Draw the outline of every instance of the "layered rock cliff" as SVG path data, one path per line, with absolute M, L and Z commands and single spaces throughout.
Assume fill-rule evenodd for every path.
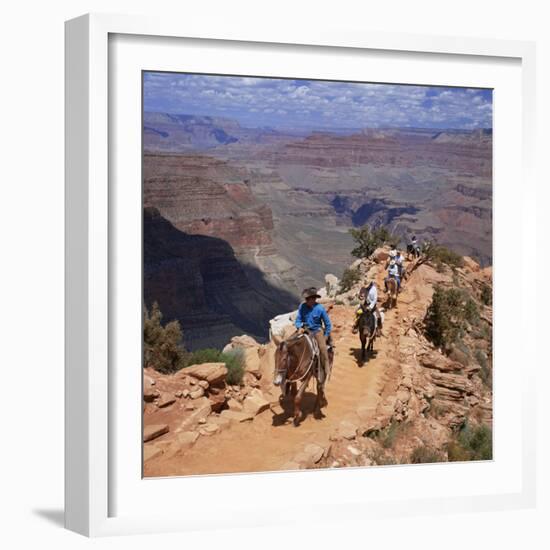
M 258 269 L 241 263 L 230 243 L 222 239 L 206 235 L 190 234 L 182 231 L 162 216 L 158 209 L 148 206 L 144 211 L 144 299 L 147 307 L 156 301 L 167 320 L 178 319 L 183 327 L 185 346 L 191 349 L 222 346 L 233 336 L 246 332 L 263 341 L 268 336 L 269 320 L 279 312 L 282 304 L 292 308 L 297 300 L 290 294 L 269 284 Z

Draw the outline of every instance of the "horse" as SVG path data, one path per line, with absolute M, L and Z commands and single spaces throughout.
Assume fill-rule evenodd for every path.
M 398 284 L 396 279 L 392 277 L 388 277 L 390 278 L 386 282 L 386 290 L 388 295 L 387 306 L 390 310 L 392 307 L 396 307 L 397 303 Z
M 410 260 L 410 256 L 412 256 L 415 258 L 419 258 L 421 254 L 421 249 L 419 245 L 408 244 L 407 247 L 407 254 Z
M 358 330 L 361 343 L 361 362 L 365 361 L 366 352 L 373 352 L 373 344 L 376 337 L 375 322 L 374 312 L 362 307 L 363 311 L 358 322 Z
M 301 403 L 304 392 L 313 376 L 316 380 L 316 394 L 315 411 L 321 414 L 321 407 L 327 404 L 324 392 L 325 377 L 320 374 L 320 362 L 318 345 L 314 338 L 308 334 L 295 332 L 288 339 L 281 341 L 273 334 L 273 340 L 277 347 L 275 355 L 274 385 L 281 386 L 282 398 L 287 395 L 289 388 L 291 395 L 294 399 L 294 416 L 293 421 L 295 426 L 299 425 L 302 418 Z M 329 354 L 329 362 L 332 363 L 332 350 Z M 330 370 L 330 364 L 326 368 Z

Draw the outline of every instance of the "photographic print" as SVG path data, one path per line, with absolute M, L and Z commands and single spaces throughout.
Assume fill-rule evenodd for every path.
M 492 460 L 492 246 L 493 93 L 491 89 L 144 71 L 142 75 L 143 328 L 143 476 L 156 477 Z

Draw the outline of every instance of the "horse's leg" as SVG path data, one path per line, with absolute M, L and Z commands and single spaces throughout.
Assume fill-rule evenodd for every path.
M 318 412 L 320 417 L 321 415 L 322 417 L 322 413 L 321 409 L 326 403 L 324 392 L 324 384 L 320 383 L 319 380 L 316 380 L 317 395 L 315 407 L 316 412 Z
M 309 374 L 305 379 L 296 394 L 294 401 L 294 425 L 297 426 L 299 425 L 301 417 L 301 401 L 304 393 L 309 381 L 311 374 Z
M 363 332 L 362 330 L 360 339 L 361 341 L 361 361 L 364 361 L 365 359 L 365 354 L 366 338 Z

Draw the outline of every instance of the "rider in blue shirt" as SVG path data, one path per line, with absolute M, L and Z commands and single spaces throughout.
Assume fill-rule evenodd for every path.
M 304 290 L 302 294 L 305 301 L 299 306 L 295 323 L 296 328 L 300 330 L 308 329 L 309 333 L 315 338 L 319 346 L 321 365 L 323 372 L 327 373 L 328 358 L 327 339 L 329 339 L 332 328 L 332 324 L 324 306 L 315 301 L 321 296 L 317 293 L 317 288 L 309 288 Z

